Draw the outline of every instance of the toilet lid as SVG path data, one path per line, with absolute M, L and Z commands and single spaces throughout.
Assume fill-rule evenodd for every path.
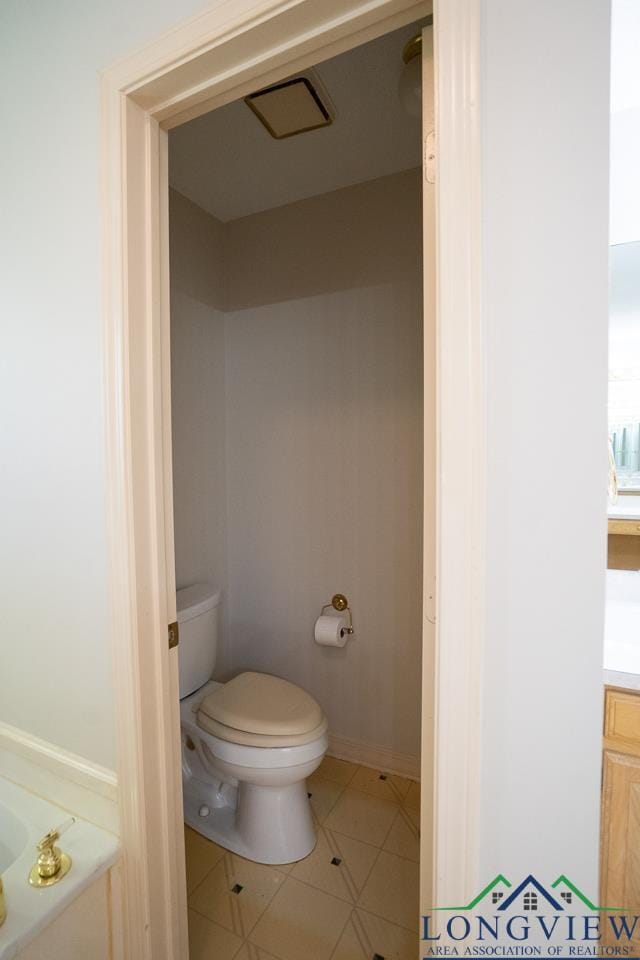
M 217 688 L 204 699 L 200 706 L 200 713 L 222 725 L 251 734 L 285 737 L 303 735 L 315 730 L 323 723 L 324 717 L 320 707 L 314 699 L 301 688 L 281 678 L 254 672 L 246 672 Z

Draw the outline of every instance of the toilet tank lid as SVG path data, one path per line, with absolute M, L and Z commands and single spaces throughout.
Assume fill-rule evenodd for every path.
M 197 583 L 179 590 L 176 593 L 177 617 L 178 623 L 182 623 L 191 619 L 212 609 L 220 603 L 220 591 L 208 583 Z

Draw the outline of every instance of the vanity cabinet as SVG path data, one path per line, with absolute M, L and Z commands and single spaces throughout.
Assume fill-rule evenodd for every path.
M 640 521 L 636 519 L 608 519 L 608 569 L 640 570 Z
M 607 906 L 624 907 L 634 914 L 640 913 L 640 692 L 628 691 L 607 687 L 605 693 L 604 742 L 602 793 L 601 832 L 600 903 Z M 607 925 L 603 939 L 603 944 L 614 946 L 616 942 L 612 932 Z M 633 956 L 640 956 L 640 928 L 632 941 Z

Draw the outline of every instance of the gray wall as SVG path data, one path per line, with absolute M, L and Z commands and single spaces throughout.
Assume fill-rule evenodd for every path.
M 223 587 L 225 621 L 217 675 L 223 678 L 248 668 L 273 672 L 299 683 L 315 695 L 328 714 L 333 734 L 415 756 L 419 755 L 421 623 L 420 619 L 422 428 L 420 174 L 412 170 L 222 225 L 212 221 L 210 236 L 222 234 L 223 286 L 202 295 L 224 307 L 224 339 L 220 311 L 174 294 L 172 313 L 174 468 L 178 583 L 200 578 L 208 562 L 209 578 Z M 357 634 L 342 650 L 321 648 L 312 641 L 313 625 L 322 604 L 340 589 L 352 602 Z M 172 250 L 179 244 L 176 229 L 189 244 L 187 224 L 174 215 Z M 226 468 L 226 485 L 219 476 L 222 462 Z M 226 532 L 226 564 L 220 546 Z

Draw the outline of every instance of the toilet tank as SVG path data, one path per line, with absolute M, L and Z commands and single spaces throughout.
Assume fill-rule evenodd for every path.
M 216 662 L 218 633 L 218 613 L 220 601 L 220 591 L 207 583 L 198 583 L 177 591 L 176 596 L 179 631 L 178 657 L 179 661 L 179 698 L 184 698 L 206 683 L 211 677 Z

